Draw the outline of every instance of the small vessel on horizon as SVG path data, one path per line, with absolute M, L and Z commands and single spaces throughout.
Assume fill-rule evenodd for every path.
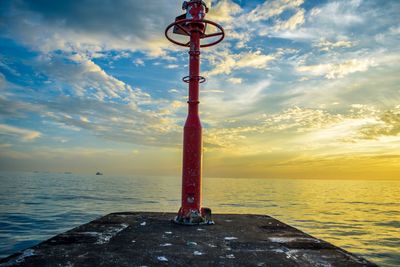
M 96 175 L 102 175 L 104 174 L 100 172 L 96 172 Z

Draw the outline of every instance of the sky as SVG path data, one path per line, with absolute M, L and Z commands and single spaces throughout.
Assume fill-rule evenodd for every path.
M 328 1 L 306 0 L 212 0 L 207 2 L 210 8 L 206 18 L 222 24 L 227 36 L 221 44 L 202 50 L 201 70 L 207 81 L 200 88 L 200 105 L 204 145 L 204 176 L 213 177 L 343 179 L 400 179 L 400 2 L 396 0 L 344 0 Z M 169 43 L 164 36 L 165 27 L 181 14 L 182 1 L 174 0 L 145 1 L 109 0 L 54 1 L 50 0 L 1 0 L 0 5 L 0 170 L 93 173 L 97 171 L 116 175 L 181 176 L 182 129 L 186 116 L 187 85 L 180 80 L 188 73 L 188 50 Z

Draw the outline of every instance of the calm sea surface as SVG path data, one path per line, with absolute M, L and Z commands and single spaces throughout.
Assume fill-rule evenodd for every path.
M 354 253 L 358 254 L 383 266 L 400 266 L 400 181 L 325 180 L 293 180 L 204 178 L 204 206 L 211 207 L 214 213 L 249 213 L 270 215 L 317 237 L 323 239 Z M 72 174 L 0 172 L 0 258 L 22 249 L 32 246 L 52 236 L 109 213 L 121 211 L 165 211 L 176 212 L 180 205 L 180 178 L 150 177 L 85 176 Z

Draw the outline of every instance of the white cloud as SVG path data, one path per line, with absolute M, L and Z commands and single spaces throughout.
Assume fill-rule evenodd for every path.
M 354 42 L 353 42 L 346 40 L 339 40 L 335 42 L 332 42 L 322 38 L 320 41 L 313 46 L 317 47 L 323 51 L 329 51 L 336 48 L 346 48 L 354 46 Z
M 322 38 L 329 39 L 333 39 L 339 36 L 345 36 L 353 34 L 353 27 L 362 25 L 366 22 L 368 14 L 359 10 L 361 3 L 358 1 L 332 1 L 314 8 L 304 13 L 303 9 L 297 9 L 297 13 L 285 22 L 279 22 L 273 27 L 264 27 L 260 29 L 260 35 L 276 37 L 297 40 L 308 41 L 310 40 L 314 42 Z
M 143 60 L 139 58 L 136 59 L 132 62 L 137 66 L 145 66 L 145 64 Z
M 165 66 L 165 68 L 170 69 L 175 69 L 179 67 L 179 65 L 175 64 L 169 64 Z
M 171 106 L 174 110 L 175 109 L 179 108 L 184 107 L 186 106 L 184 102 L 175 100 L 171 102 Z
M 170 93 L 179 93 L 179 90 L 178 90 L 174 88 L 170 89 L 167 91 Z
M 294 107 L 272 114 L 265 114 L 252 121 L 247 120 L 246 126 L 242 126 L 239 121 L 234 121 L 228 126 L 222 127 L 218 125 L 206 130 L 205 141 L 208 145 L 208 149 L 233 149 L 239 153 L 255 154 L 264 153 L 273 146 L 273 150 L 292 151 L 313 150 L 316 155 L 322 148 L 324 153 L 332 154 L 349 149 L 359 149 L 362 153 L 386 148 L 393 150 L 399 146 L 392 141 L 400 141 L 400 109 L 396 107 L 385 111 L 376 110 L 373 106 L 355 105 L 356 109 L 351 107 L 347 114 L 331 113 L 323 109 L 315 109 Z
M 19 4 L 11 5 L 13 10 L 7 18 L 6 23 L 9 27 L 8 35 L 13 38 L 37 51 L 48 52 L 60 50 L 68 52 L 77 51 L 99 57 L 101 51 L 112 50 L 144 51 L 151 56 L 163 56 L 170 45 L 162 34 L 164 28 L 176 15 L 175 5 L 169 1 L 159 9 L 160 2 L 150 2 L 145 5 L 138 1 L 119 3 L 103 2 L 97 6 L 88 0 L 83 0 L 78 3 L 72 2 L 59 3 L 55 5 L 53 1 L 43 1 L 39 3 L 21 0 Z
M 252 22 L 263 20 L 266 20 L 272 17 L 277 16 L 281 14 L 285 11 L 289 9 L 295 9 L 302 5 L 304 1 L 305 0 L 274 0 L 270 1 L 265 1 L 263 4 L 259 5 L 253 10 L 247 14 L 246 15 L 247 19 Z
M 301 9 L 298 11 L 291 17 L 286 21 L 280 21 L 276 24 L 275 25 L 275 29 L 278 30 L 287 30 L 285 29 L 291 30 L 295 30 L 298 26 L 302 25 L 305 21 L 304 15 L 304 11 L 305 10 Z
M 243 80 L 242 78 L 230 77 L 232 78 L 228 78 L 228 80 L 230 83 L 237 84 L 241 84 Z
M 108 74 L 98 65 L 91 60 L 79 54 L 75 54 L 71 55 L 50 55 L 37 57 L 36 67 L 47 75 L 55 84 L 62 88 L 66 85 L 72 87 L 76 95 L 81 97 L 85 96 L 90 97 L 94 97 L 101 100 L 116 98 L 135 104 L 140 101 L 149 101 L 149 95 L 146 94 L 139 89 L 134 89 L 129 85 Z M 65 62 L 65 57 L 69 59 L 71 62 Z
M 2 68 L 9 72 L 10 73 L 15 76 L 21 76 L 21 74 L 15 69 L 7 64 L 6 60 L 2 59 L 2 55 L 0 55 L 0 68 Z M 0 86 L 1 84 L 1 74 L 0 76 Z M 3 62 L 4 61 L 6 62 Z
M 216 126 L 220 124 L 222 120 L 239 116 L 245 116 L 259 108 L 257 104 L 263 105 L 262 100 L 263 97 L 270 86 L 271 82 L 269 79 L 259 80 L 255 82 L 243 84 L 233 84 L 226 88 L 226 83 L 224 79 L 219 79 L 212 82 L 217 85 L 210 84 L 210 88 L 222 88 L 221 93 L 217 94 L 203 95 L 201 100 L 204 117 L 207 122 L 208 123 Z M 202 94 L 205 91 L 201 90 Z
M 368 70 L 372 66 L 376 66 L 375 62 L 369 59 L 350 59 L 352 60 L 347 60 L 343 62 L 337 63 L 320 64 L 316 65 L 299 66 L 295 69 L 301 73 L 305 73 L 314 76 L 323 76 L 328 79 L 342 78 L 347 75 L 352 73 L 359 72 L 363 72 Z
M 377 139 L 388 136 L 393 136 L 400 137 L 400 105 L 391 109 L 381 112 L 376 115 L 376 123 L 369 124 L 364 126 L 360 129 L 360 133 L 359 138 L 368 139 Z
M 201 93 L 223 93 L 226 91 L 215 89 L 209 89 L 205 90 L 201 90 Z
M 45 100 L 41 101 L 42 107 L 41 116 L 44 122 L 43 123 L 49 127 L 58 127 L 70 131 L 74 131 L 80 129 L 84 129 L 89 131 L 96 136 L 104 139 L 122 142 L 153 146 L 173 146 L 177 144 L 179 140 L 179 135 L 181 128 L 177 121 L 176 115 L 174 111 L 184 106 L 184 102 L 174 101 L 159 101 L 154 103 L 155 110 L 142 110 L 138 107 L 127 104 L 109 102 L 105 103 L 97 99 L 64 97 L 51 100 Z
M 87 117 L 83 116 L 80 116 L 80 121 L 84 123 L 90 123 L 90 121 Z
M 219 15 L 215 17 L 216 21 L 222 12 L 218 10 L 229 2 L 228 14 L 223 16 L 221 21 L 225 29 L 226 35 L 227 42 L 236 41 L 235 47 L 239 49 L 247 47 L 249 42 L 259 35 L 267 35 L 266 32 L 270 31 L 268 25 L 263 23 L 271 19 L 276 20 L 276 28 L 294 28 L 301 24 L 304 17 L 304 11 L 299 8 L 303 3 L 303 0 L 273 0 L 271 1 L 266 1 L 262 4 L 257 5 L 255 8 L 247 12 L 229 1 L 219 2 L 217 11 L 214 13 Z M 278 17 L 285 12 L 293 13 L 291 18 L 287 21 L 281 21 Z M 214 15 L 210 17 L 214 19 Z
M 342 121 L 342 115 L 333 115 L 324 110 L 318 109 L 303 108 L 297 107 L 293 107 L 278 113 L 269 115 L 265 114 L 262 119 L 266 128 L 265 131 L 282 131 L 292 129 L 297 132 L 310 131 L 314 129 L 319 129 L 328 125 L 336 123 Z
M 206 19 L 212 20 L 216 22 L 229 23 L 236 18 L 234 16 L 243 11 L 241 7 L 237 4 L 233 2 L 230 0 L 220 0 L 216 5 L 210 6 L 210 11 L 207 15 Z
M 206 72 L 206 76 L 221 74 L 231 74 L 232 70 L 248 68 L 263 69 L 267 67 L 268 63 L 276 59 L 277 55 L 266 55 L 261 53 L 261 51 L 251 52 L 245 52 L 237 54 L 231 54 L 227 49 L 217 54 L 210 55 L 209 59 L 214 68 L 210 71 Z
M 5 135 L 11 136 L 19 138 L 23 141 L 32 141 L 38 138 L 42 135 L 40 132 L 36 131 L 28 130 L 29 129 L 20 128 L 4 124 L 0 124 L 0 134 Z

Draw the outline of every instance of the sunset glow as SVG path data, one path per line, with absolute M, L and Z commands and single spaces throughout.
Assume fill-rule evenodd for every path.
M 202 71 L 208 80 L 200 88 L 200 106 L 204 137 L 204 176 L 211 177 L 345 179 L 400 179 L 400 1 L 356 0 L 321 1 L 301 0 L 218 0 L 208 1 L 211 10 L 207 18 L 220 23 L 226 30 L 226 38 L 219 46 L 202 49 Z M 187 86 L 180 79 L 187 74 L 187 50 L 172 45 L 164 38 L 164 30 L 171 20 L 182 13 L 180 0 L 148 1 L 107 1 L 95 7 L 92 1 L 9 1 L 0 2 L 0 170 L 43 171 L 89 173 L 132 174 L 181 177 L 182 129 L 186 115 Z

